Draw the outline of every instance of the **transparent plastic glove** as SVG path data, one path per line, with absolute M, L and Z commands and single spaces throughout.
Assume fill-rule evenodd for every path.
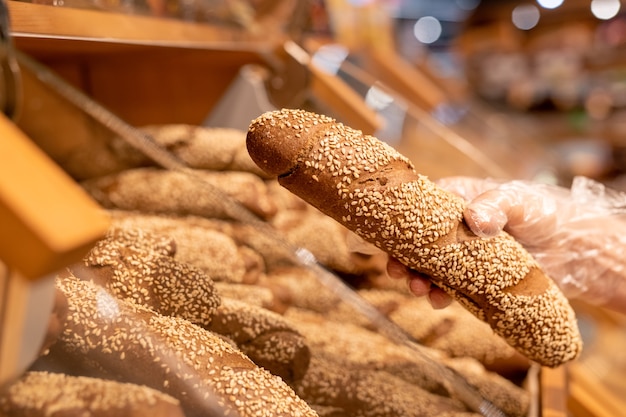
M 559 286 L 567 297 L 580 299 L 592 304 L 604 306 L 626 312 L 626 194 L 608 189 L 601 184 L 581 176 L 574 179 L 571 189 L 550 185 L 523 181 L 501 182 L 463 177 L 454 177 L 441 180 L 438 185 L 461 196 L 469 201 L 464 214 L 465 220 L 474 232 L 483 237 L 491 237 L 504 230 L 517 239 L 537 260 L 543 269 Z

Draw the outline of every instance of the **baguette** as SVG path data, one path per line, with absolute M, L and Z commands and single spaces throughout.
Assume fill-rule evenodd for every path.
M 266 183 L 254 174 L 233 171 L 219 172 L 195 170 L 193 177 L 186 173 L 150 167 L 131 169 L 101 177 L 91 179 L 81 182 L 83 189 L 105 208 L 157 214 L 180 215 L 193 215 L 208 218 L 230 219 L 230 213 L 222 201 L 207 192 L 207 185 L 216 189 L 236 200 L 260 218 L 268 219 L 275 215 L 276 209 L 268 194 Z
M 285 109 L 266 113 L 251 122 L 247 135 L 247 148 L 253 160 L 267 173 L 277 177 L 280 184 L 318 209 L 411 268 L 424 274 L 480 319 L 486 322 L 513 347 L 530 359 L 546 366 L 554 367 L 576 358 L 582 349 L 582 342 L 574 311 L 554 282 L 544 274 L 532 256 L 515 240 L 504 232 L 493 238 L 478 238 L 463 221 L 464 200 L 440 188 L 424 176 L 417 173 L 412 163 L 386 143 L 342 124 L 329 117 L 303 111 Z
M 155 389 L 140 385 L 96 378 L 37 371 L 29 371 L 4 392 L 0 393 L 0 415 L 15 417 L 74 417 L 79 416 L 106 417 L 185 417 L 179 401 L 172 397 Z
M 38 363 L 40 369 L 56 369 L 73 374 L 84 375 L 147 386 L 178 399 L 186 417 L 235 416 L 245 417 L 268 416 L 291 416 L 314 417 L 314 413 L 281 378 L 258 366 L 221 336 L 179 317 L 165 316 L 134 302 L 117 298 L 92 281 L 83 281 L 66 269 L 58 275 L 56 285 L 68 298 L 68 317 L 63 334 Z

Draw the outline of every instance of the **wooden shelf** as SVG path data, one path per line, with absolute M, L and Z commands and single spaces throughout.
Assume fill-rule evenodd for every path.
M 32 56 L 131 124 L 180 123 L 200 124 L 237 74 L 242 65 L 253 63 L 264 63 L 263 55 L 269 53 L 284 41 L 282 33 L 266 31 L 261 38 L 241 28 L 192 23 L 176 20 L 93 10 L 58 7 L 8 0 L 13 40 L 19 50 Z
M 240 28 L 180 21 L 175 19 L 159 18 L 102 11 L 49 6 L 15 1 L 8 1 L 11 24 L 11 29 L 16 45 L 38 53 L 49 55 L 72 51 L 83 53 L 104 51 L 108 52 L 118 47 L 122 50 L 161 46 L 208 49 L 209 50 L 253 50 L 262 49 L 281 39 L 281 34 L 264 33 L 262 38 Z

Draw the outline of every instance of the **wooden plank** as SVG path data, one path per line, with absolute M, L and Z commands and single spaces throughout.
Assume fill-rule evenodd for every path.
M 0 242 L 0 257 L 10 268 L 14 268 L 27 278 L 37 278 L 79 260 L 95 242 L 103 236 L 107 229 L 109 222 L 106 213 L 64 172 L 19 129 L 5 116 L 0 113 L 0 154 L 2 158 L 0 165 L 0 229 L 3 233 Z
M 93 59 L 83 63 L 88 83 L 84 88 L 97 101 L 114 112 L 131 125 L 140 126 L 148 124 L 174 123 L 201 124 L 224 93 L 243 65 L 263 62 L 258 54 L 238 51 L 203 53 L 199 51 L 184 49 L 175 50 L 161 48 L 134 54 L 119 54 L 100 59 Z
M 178 20 L 35 4 L 9 0 L 13 40 L 18 49 L 34 57 L 132 125 L 142 125 L 160 123 L 179 123 L 200 124 L 221 96 L 242 65 L 263 62 L 262 55 L 271 53 L 276 43 L 282 42 L 283 34 L 264 33 L 260 38 L 240 28 L 191 23 Z
M 311 90 L 314 96 L 319 99 L 332 109 L 335 114 L 340 118 L 342 122 L 367 134 L 374 134 L 381 126 L 383 122 L 376 112 L 368 107 L 360 96 L 345 83 L 335 75 L 329 74 L 315 66 L 312 62 L 309 66 L 311 73 Z
M 63 38 L 87 39 L 142 44 L 173 44 L 215 48 L 219 45 L 228 49 L 241 48 L 242 43 L 247 42 L 268 43 L 270 33 L 265 33 L 263 38 L 256 38 L 249 32 L 236 28 L 187 22 L 178 20 L 99 11 L 66 7 L 58 7 L 15 1 L 8 1 L 13 37 Z
M 626 409 L 626 401 L 612 394 L 603 384 L 601 380 L 589 370 L 579 363 L 574 362 L 568 366 L 569 378 L 569 396 L 568 407 L 573 417 L 619 417 L 623 416 Z
M 541 417 L 568 417 L 567 404 L 567 380 L 565 366 L 555 368 L 542 367 L 540 374 Z
M 363 55 L 367 62 L 367 69 L 381 81 L 394 91 L 399 92 L 410 102 L 429 112 L 434 110 L 441 105 L 450 104 L 446 93 L 429 78 L 417 68 L 409 63 L 392 51 L 374 49 Z
M 40 353 L 45 337 L 54 303 L 55 288 L 54 283 L 54 274 L 38 280 L 27 279 L 14 270 L 10 271 L 0 264 L 0 390 L 5 383 L 9 383 L 23 373 L 32 363 Z

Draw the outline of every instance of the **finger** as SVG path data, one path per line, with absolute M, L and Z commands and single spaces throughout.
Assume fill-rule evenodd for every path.
M 478 196 L 467 205 L 464 214 L 465 221 L 474 233 L 482 237 L 492 237 L 504 230 L 508 232 L 523 244 L 536 244 L 553 234 L 557 225 L 557 208 L 556 201 L 545 192 L 543 187 L 537 186 L 530 186 L 518 180 L 504 184 L 496 189 L 488 191 Z
M 541 244 L 544 240 L 549 238 L 556 232 L 558 225 L 558 218 L 565 215 L 564 211 L 559 211 L 555 200 L 549 196 L 544 195 L 540 193 L 540 188 L 535 192 L 528 192 L 524 195 L 518 194 L 517 200 L 512 203 L 507 214 L 508 219 L 505 230 L 525 245 L 536 245 Z
M 511 209 L 511 204 L 507 194 L 504 194 L 497 190 L 490 190 L 478 196 L 468 204 L 464 212 L 464 219 L 472 231 L 477 235 L 481 237 L 491 237 L 495 236 L 501 232 L 509 220 L 508 216 Z
M 408 282 L 409 289 L 412 294 L 418 297 L 427 296 L 431 290 L 431 281 L 426 278 L 422 277 L 418 275 L 412 275 Z
M 431 305 L 435 309 L 442 309 L 450 305 L 453 301 L 452 297 L 439 288 L 435 286 L 433 286 L 428 294 L 428 299 Z
M 410 273 L 409 268 L 404 265 L 394 258 L 389 257 L 388 261 L 386 266 L 387 274 L 390 278 L 397 279 L 404 279 L 409 277 Z

